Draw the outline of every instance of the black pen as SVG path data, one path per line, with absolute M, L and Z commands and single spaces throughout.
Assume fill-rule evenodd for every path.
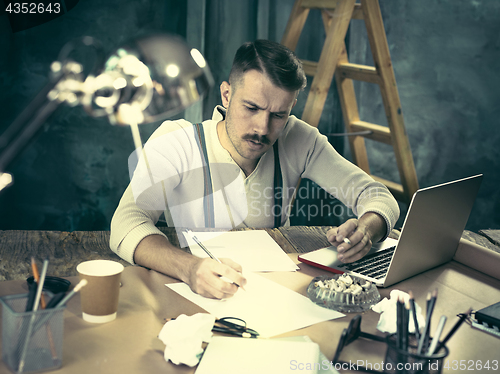
M 37 283 L 35 282 L 28 284 L 29 291 L 27 300 L 26 305 L 25 312 L 30 312 L 33 310 L 34 300 L 35 302 L 35 297 L 37 290 Z
M 72 290 L 61 299 L 59 299 L 56 305 L 52 308 L 51 307 L 52 312 L 48 313 L 45 314 L 42 318 L 38 320 L 33 330 L 33 334 L 37 332 L 39 328 L 41 328 L 53 315 L 56 311 L 56 309 L 62 306 L 71 298 L 85 286 L 89 282 L 85 279 L 82 279 L 74 288 L 73 290 Z
M 400 297 L 398 295 L 397 304 L 397 316 L 396 320 L 397 322 L 397 326 L 396 330 L 397 332 L 396 336 L 397 344 L 398 349 L 402 349 L 403 339 L 402 334 L 403 336 L 403 304 L 401 301 Z
M 439 352 L 439 351 L 448 341 L 458 329 L 461 325 L 471 313 L 472 312 L 472 308 L 470 308 L 467 312 L 467 313 L 461 315 L 460 318 L 443 340 L 443 341 L 439 343 L 439 344 L 433 353 Z
M 80 289 L 87 285 L 88 281 L 86 279 L 82 279 L 66 296 L 56 304 L 55 308 L 62 306 L 78 292 L 80 291 Z
M 33 275 L 33 282 L 28 284 L 29 291 L 25 311 L 30 313 L 33 309 L 34 302 L 35 300 L 35 296 L 37 292 L 37 286 L 39 282 L 39 275 L 38 271 L 34 257 L 32 257 L 31 260 L 31 264 Z
M 412 315 L 414 321 L 415 335 L 416 340 L 419 341 L 420 335 L 418 321 L 417 317 L 416 308 L 414 297 L 412 291 L 409 291 L 409 294 L 410 298 L 409 298 Z
M 403 315 L 403 326 L 402 345 L 402 349 L 406 351 L 407 349 L 408 351 L 409 339 L 409 335 L 408 337 L 409 331 L 409 323 L 410 307 L 409 302 L 404 302 Z
M 426 319 L 426 323 L 424 329 L 424 331 L 420 338 L 417 351 L 418 354 L 421 354 L 424 344 L 424 342 L 428 341 L 430 332 L 430 327 L 431 319 L 434 307 L 436 302 L 437 296 L 437 288 L 432 294 L 432 296 L 428 302 L 428 305 Z
M 54 308 L 59 302 L 59 301 L 63 299 L 65 295 L 65 292 L 61 292 L 54 295 L 47 304 L 46 309 Z
M 426 305 L 426 316 L 429 314 L 430 306 L 432 296 L 433 295 L 429 292 L 427 296 Z M 428 334 L 427 336 L 425 336 L 423 345 L 424 347 L 428 346 L 429 336 Z M 429 327 L 428 325 L 429 332 L 430 334 L 431 322 L 430 320 L 429 323 Z M 425 324 L 424 326 L 424 330 L 426 328 Z

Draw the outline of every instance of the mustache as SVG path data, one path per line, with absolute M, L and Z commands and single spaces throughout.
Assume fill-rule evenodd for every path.
M 267 145 L 268 145 L 271 143 L 267 136 L 266 135 L 260 136 L 257 134 L 247 134 L 242 137 L 243 140 L 249 140 Z

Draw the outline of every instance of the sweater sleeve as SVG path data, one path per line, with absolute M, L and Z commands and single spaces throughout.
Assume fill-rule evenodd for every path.
M 122 197 L 118 206 L 114 214 L 111 222 L 110 245 L 111 250 L 129 263 L 134 264 L 134 253 L 137 246 L 146 236 L 157 234 L 166 237 L 155 225 L 159 218 L 162 212 L 161 210 L 145 210 L 138 207 L 133 196 L 131 185 L 129 185 Z
M 399 216 L 399 207 L 396 200 L 384 184 L 376 181 L 361 169 L 340 155 L 327 140 L 326 136 L 320 134 L 318 130 L 299 120 L 294 120 L 294 131 L 289 131 L 287 138 L 287 148 L 294 151 L 289 153 L 290 157 L 295 157 L 295 167 L 303 171 L 300 177 L 310 179 L 340 201 L 347 207 L 351 209 L 358 218 L 368 212 L 378 213 L 385 220 L 387 229 L 384 239 L 388 236 L 396 223 Z
M 137 246 L 146 236 L 158 234 L 167 237 L 155 226 L 160 216 L 167 209 L 167 197 L 179 183 L 182 170 L 188 170 L 186 152 L 186 144 L 189 144 L 186 133 L 183 128 L 191 126 L 187 121 L 181 122 L 166 121 L 153 134 L 146 144 L 137 164 L 129 185 L 123 195 L 111 221 L 110 248 L 123 259 L 134 265 L 134 253 Z

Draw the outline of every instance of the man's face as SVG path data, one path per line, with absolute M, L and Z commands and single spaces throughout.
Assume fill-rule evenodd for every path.
M 242 167 L 246 164 L 255 166 L 258 160 L 275 142 L 285 127 L 291 110 L 296 102 L 296 92 L 290 92 L 277 87 L 263 74 L 255 70 L 250 70 L 244 74 L 243 79 L 235 87 L 226 82 L 221 83 L 221 91 L 222 103 L 227 109 L 225 124 L 226 132 L 222 134 L 221 143 L 229 152 L 235 161 Z

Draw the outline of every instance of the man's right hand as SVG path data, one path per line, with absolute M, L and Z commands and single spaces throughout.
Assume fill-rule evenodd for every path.
M 160 235 L 151 235 L 144 238 L 137 247 L 134 254 L 134 261 L 135 263 L 183 281 L 190 286 L 193 291 L 205 297 L 221 299 L 233 296 L 238 291 L 238 286 L 242 287 L 246 284 L 246 280 L 241 273 L 242 269 L 240 265 L 229 259 L 221 259 L 222 264 L 210 258 L 199 258 L 174 246 L 164 237 Z
M 244 287 L 247 281 L 242 274 L 242 269 L 240 265 L 229 259 L 221 259 L 221 263 L 209 258 L 200 258 L 192 269 L 189 276 L 188 284 L 194 292 L 206 297 L 211 298 L 222 299 L 231 297 L 237 292 L 239 287 Z

